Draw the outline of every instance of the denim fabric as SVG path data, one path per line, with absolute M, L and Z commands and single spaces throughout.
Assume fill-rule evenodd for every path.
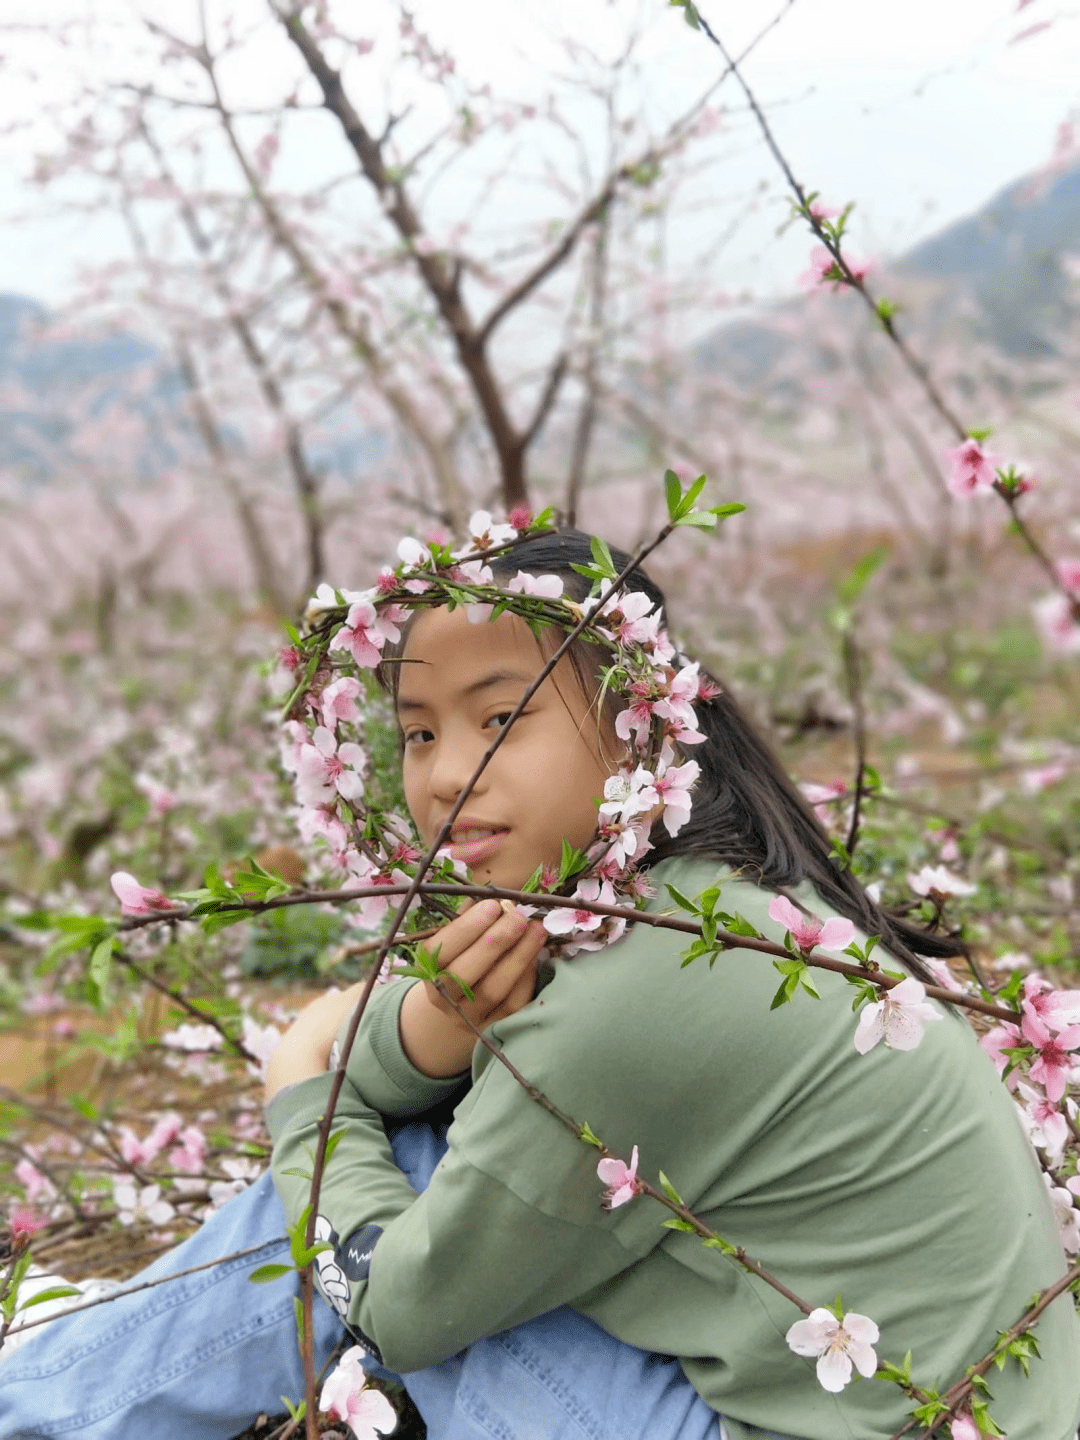
M 0 1440 L 128 1440 L 144 1434 L 158 1440 L 230 1440 L 261 1412 L 279 1413 L 283 1394 L 297 1400 L 303 1388 L 294 1321 L 295 1276 L 255 1286 L 245 1278 L 259 1265 L 287 1259 L 282 1209 L 268 1173 L 214 1214 L 194 1235 L 142 1272 L 138 1279 L 151 1279 L 266 1241 L 260 1252 L 47 1324 L 0 1366 Z M 435 1440 L 723 1440 L 720 1418 L 700 1399 L 674 1359 L 650 1354 L 617 1341 L 585 1317 L 563 1307 L 480 1343 L 436 1366 L 401 1377 Z M 444 1133 L 418 1122 L 399 1129 L 392 1140 L 395 1159 L 416 1189 L 424 1188 L 445 1147 Z M 330 1307 L 315 1298 L 316 1366 L 325 1364 L 345 1332 Z

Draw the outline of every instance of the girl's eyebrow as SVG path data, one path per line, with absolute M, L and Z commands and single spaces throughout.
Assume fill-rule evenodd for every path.
M 497 670 L 467 685 L 461 693 L 465 697 L 469 697 L 483 690 L 505 682 L 516 682 L 528 685 L 536 677 L 509 670 Z M 396 707 L 398 712 L 428 708 L 423 701 L 403 697 L 399 694 Z

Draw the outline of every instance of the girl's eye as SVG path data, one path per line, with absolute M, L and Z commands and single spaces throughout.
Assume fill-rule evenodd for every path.
M 501 729 L 510 718 L 512 711 L 508 710 L 492 716 L 485 722 L 484 728 L 490 728 L 494 725 Z
M 406 733 L 403 738 L 406 747 L 424 743 L 434 739 L 433 731 L 427 729 L 419 729 Z

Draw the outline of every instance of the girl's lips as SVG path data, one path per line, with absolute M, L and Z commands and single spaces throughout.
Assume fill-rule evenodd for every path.
M 450 855 L 471 869 L 490 857 L 498 848 L 508 833 L 504 828 L 481 838 L 473 839 L 452 840 L 448 847 Z

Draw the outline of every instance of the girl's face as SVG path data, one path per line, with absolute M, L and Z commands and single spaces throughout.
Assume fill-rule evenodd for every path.
M 538 690 L 473 788 L 451 832 L 450 852 L 468 866 L 477 882 L 519 889 L 540 864 L 559 865 L 563 839 L 582 850 L 594 835 L 604 782 L 617 768 L 602 757 L 595 712 L 591 710 L 566 657 Z M 470 623 L 463 608 L 420 612 L 409 630 L 400 675 L 398 717 L 404 736 L 403 780 L 407 804 L 421 837 L 430 845 L 497 732 L 546 661 L 531 631 L 520 618 L 506 613 L 493 622 Z

